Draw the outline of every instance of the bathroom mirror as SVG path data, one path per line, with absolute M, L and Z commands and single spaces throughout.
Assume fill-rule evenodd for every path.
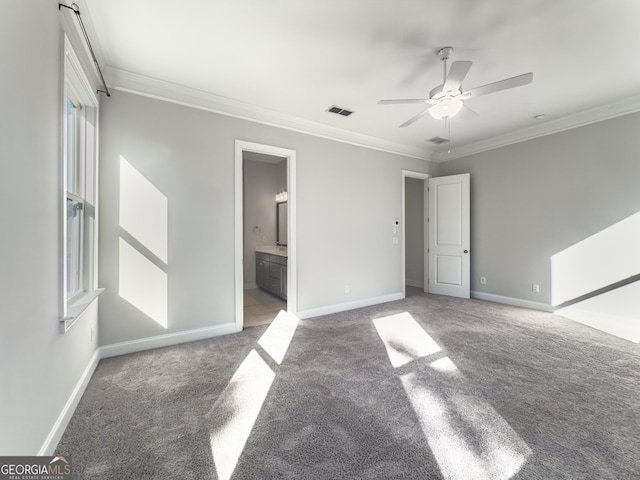
M 280 245 L 287 246 L 288 230 L 287 228 L 288 224 L 288 213 L 287 202 L 278 202 L 276 205 L 277 210 L 276 214 L 277 228 L 277 243 Z

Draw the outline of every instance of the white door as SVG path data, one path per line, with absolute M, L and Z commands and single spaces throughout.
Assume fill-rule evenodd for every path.
M 428 179 L 429 187 L 429 289 L 430 293 L 466 298 L 470 298 L 470 173 Z

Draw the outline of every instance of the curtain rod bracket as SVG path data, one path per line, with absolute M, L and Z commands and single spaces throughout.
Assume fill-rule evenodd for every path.
M 100 78 L 102 84 L 105 89 L 98 89 L 97 92 L 101 92 L 106 94 L 109 98 L 111 95 L 108 88 L 99 65 L 95 54 L 91 44 L 86 30 L 81 18 L 80 11 L 78 5 L 73 2 L 70 6 L 63 3 L 59 3 L 58 5 L 59 11 L 63 7 L 70 10 L 74 12 L 80 26 L 94 63 Z

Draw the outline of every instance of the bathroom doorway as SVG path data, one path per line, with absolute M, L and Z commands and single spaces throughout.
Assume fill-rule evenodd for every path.
M 402 170 L 402 267 L 403 291 L 405 297 L 420 295 L 428 290 L 428 219 L 428 184 L 429 174 Z
M 295 261 L 295 151 L 241 141 L 236 141 L 236 262 L 236 324 L 238 329 L 270 323 L 281 309 L 295 313 L 296 284 Z

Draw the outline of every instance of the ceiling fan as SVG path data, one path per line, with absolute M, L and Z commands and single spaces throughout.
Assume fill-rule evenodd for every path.
M 412 124 L 428 112 L 436 119 L 447 119 L 454 116 L 462 109 L 464 100 L 532 83 L 533 76 L 531 72 L 492 83 L 462 92 L 462 83 L 472 65 L 472 61 L 457 61 L 453 62 L 447 76 L 447 61 L 453 53 L 453 47 L 443 47 L 436 52 L 438 56 L 444 65 L 443 84 L 437 86 L 430 91 L 428 99 L 402 99 L 382 100 L 377 103 L 381 105 L 391 104 L 429 103 L 431 106 L 399 126 L 402 128 Z

